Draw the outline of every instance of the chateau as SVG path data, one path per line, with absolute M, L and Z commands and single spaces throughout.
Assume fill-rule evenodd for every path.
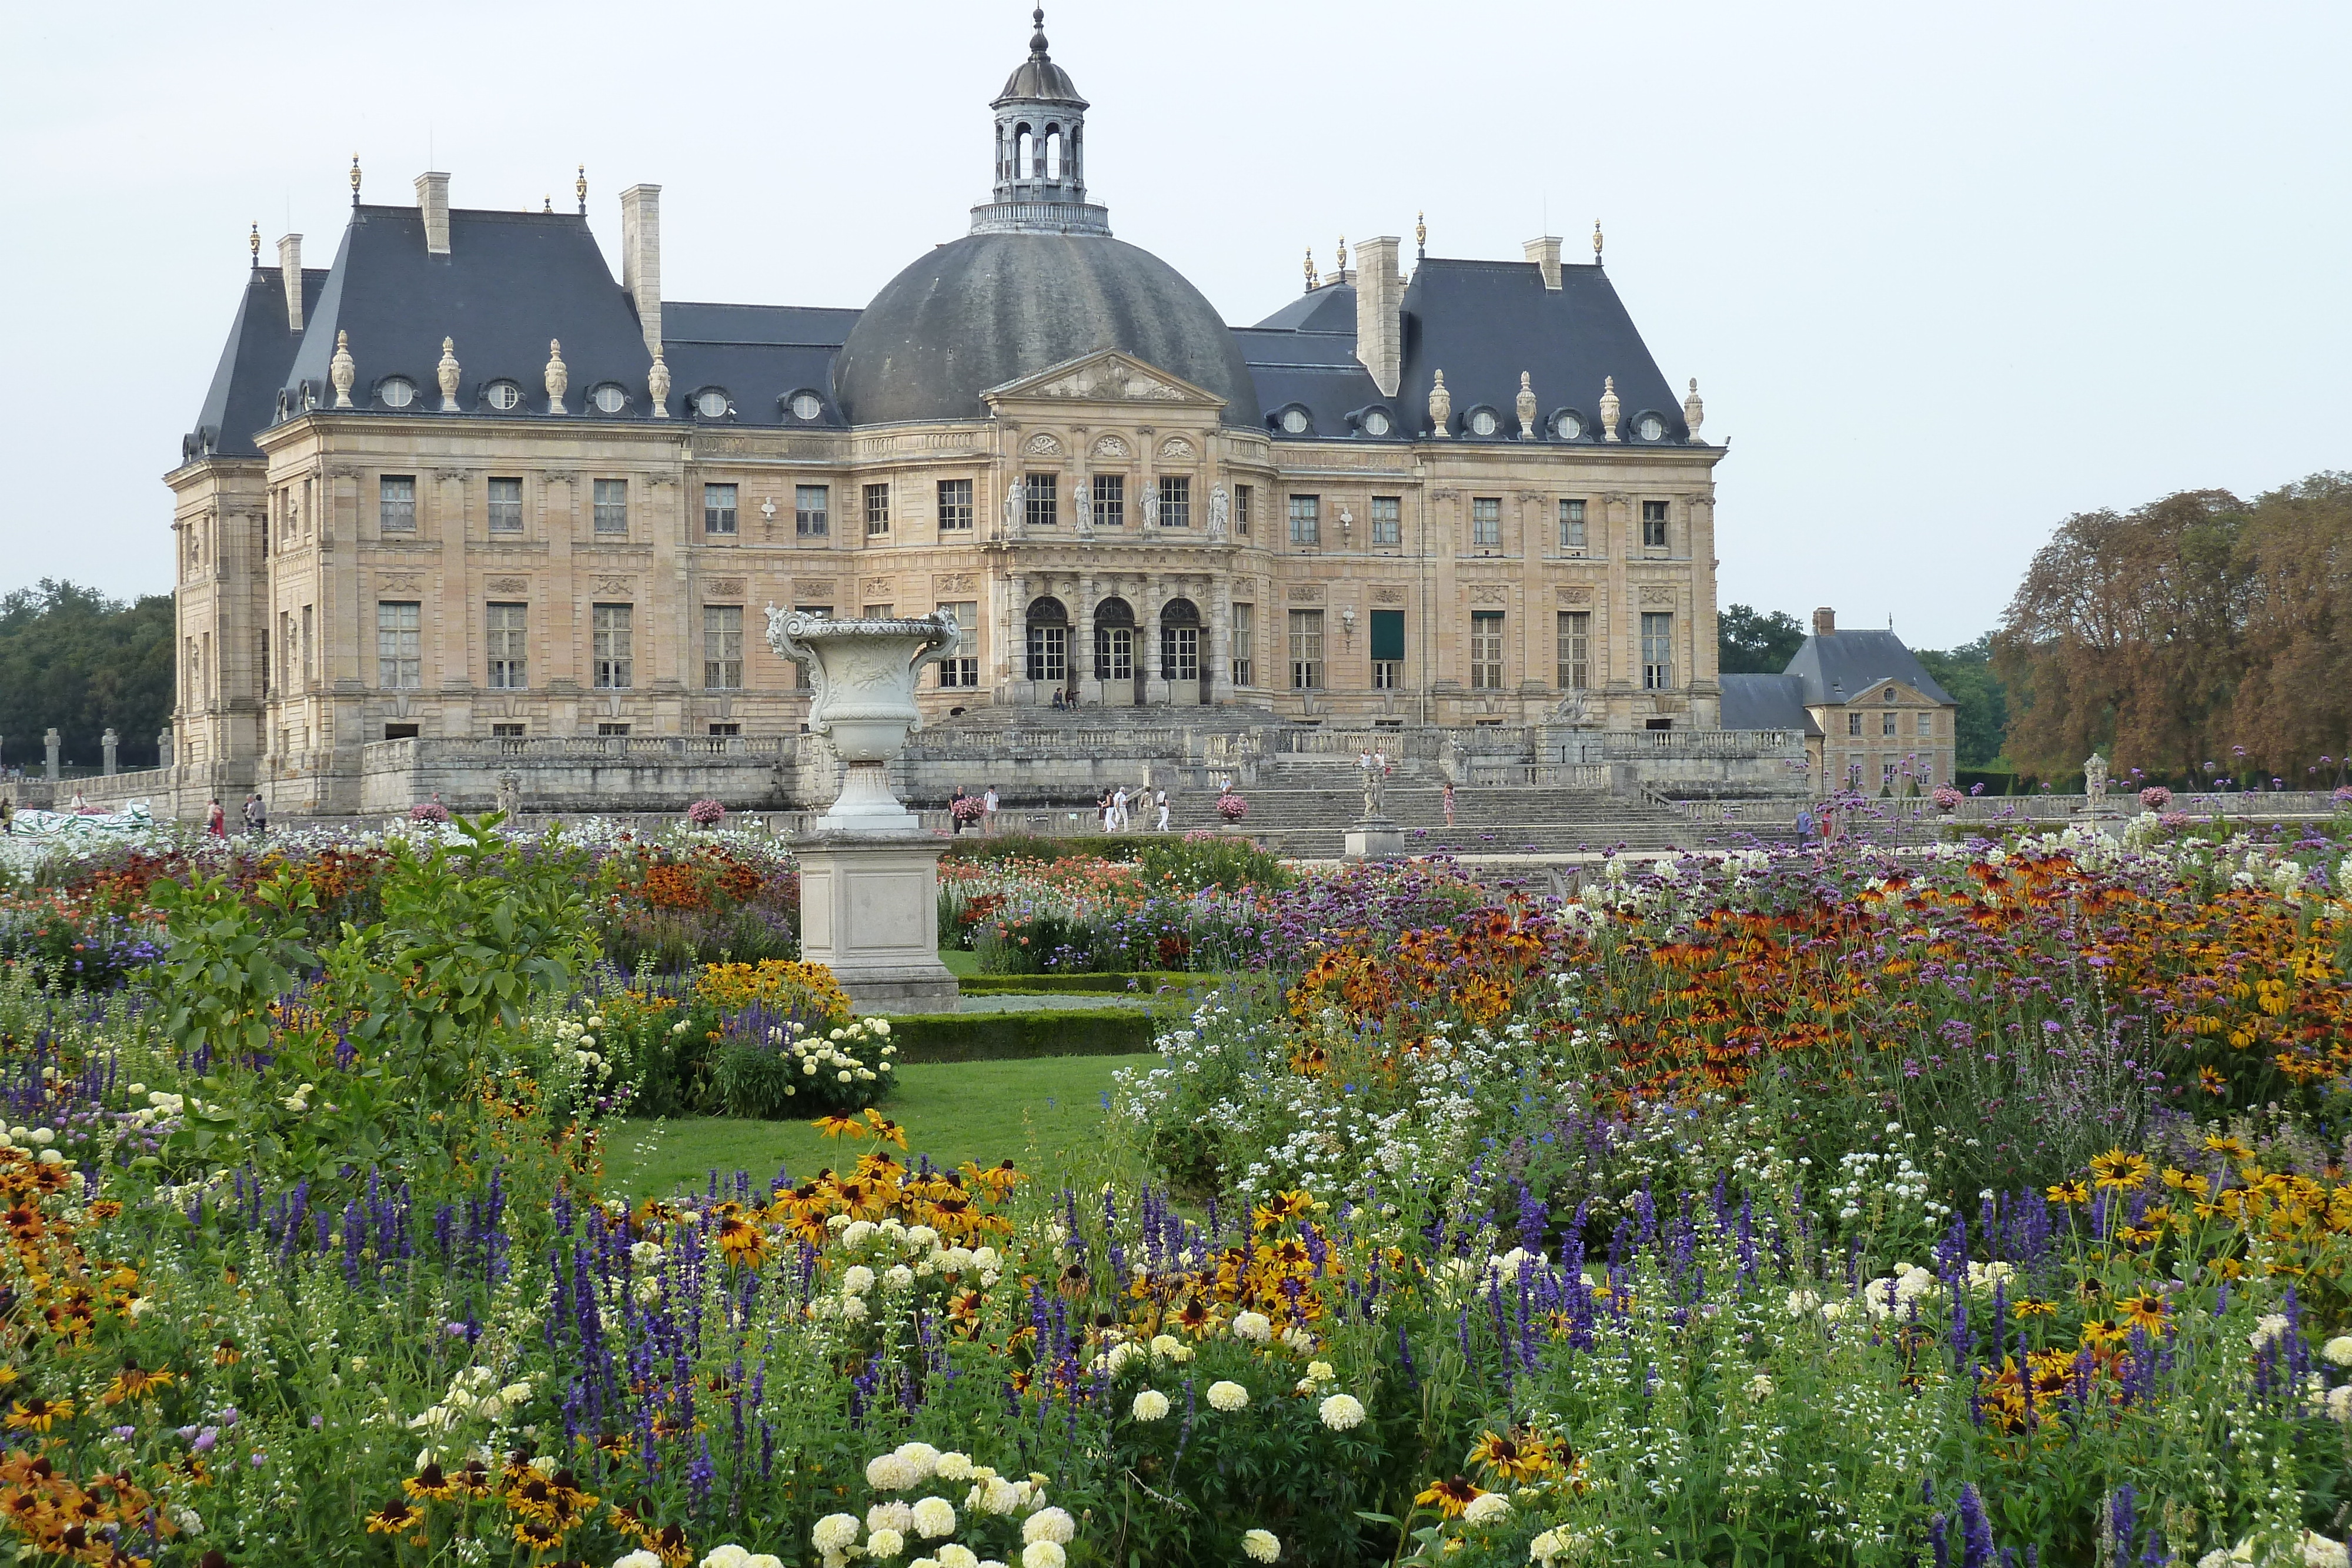
M 1118 240 L 1087 185 L 1087 101 L 1048 49 L 1041 15 L 1028 50 L 992 103 L 992 192 L 959 236 L 919 256 L 860 309 L 665 299 L 658 185 L 625 190 L 618 280 L 579 213 L 455 208 L 448 173 L 419 175 L 415 206 L 354 201 L 331 267 L 305 267 L 299 234 L 253 266 L 216 374 L 173 473 L 181 672 L 172 750 L 182 793 L 262 789 L 280 812 L 358 810 L 372 747 L 408 737 L 502 741 L 793 737 L 807 700 L 761 636 L 767 604 L 849 615 L 955 612 L 964 645 L 925 680 L 927 718 L 986 726 L 1052 707 L 1057 691 L 1087 709 L 1218 708 L 1220 716 L 1367 727 L 1579 725 L 1613 733 L 1718 728 L 1713 467 L 1695 381 L 1682 395 L 1656 366 L 1604 270 L 1598 226 L 1588 261 L 1539 236 L 1517 261 L 1444 259 L 1374 236 L 1257 325 L 1233 328 L 1170 263 Z

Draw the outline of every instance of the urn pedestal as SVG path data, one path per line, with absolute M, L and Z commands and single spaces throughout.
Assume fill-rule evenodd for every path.
M 959 1005 L 959 983 L 939 958 L 937 949 L 937 862 L 946 845 L 929 832 L 820 831 L 793 841 L 801 875 L 802 958 L 829 967 L 859 1013 L 954 1012 Z
M 769 606 L 769 639 L 774 652 L 810 667 L 812 692 L 810 729 L 826 739 L 846 766 L 842 790 L 829 810 L 793 842 L 801 873 L 802 958 L 828 967 L 859 1012 L 938 1012 L 956 1010 L 961 990 L 937 952 L 937 862 L 947 846 L 898 800 L 889 785 L 887 768 L 921 720 L 913 697 L 917 671 L 954 649 L 961 632 L 951 614 L 909 619 L 839 620 Z

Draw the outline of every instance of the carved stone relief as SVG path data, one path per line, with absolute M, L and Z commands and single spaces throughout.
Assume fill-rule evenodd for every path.
M 870 577 L 863 580 L 864 591 L 869 594 L 887 594 L 892 591 L 895 580 L 888 577 Z
M 799 580 L 794 583 L 794 598 L 804 602 L 826 601 L 832 600 L 835 591 L 835 582 L 829 580 Z
M 740 597 L 743 594 L 745 587 L 744 580 L 725 578 L 707 579 L 704 584 L 705 595 L 725 598 Z
M 627 576 L 607 575 L 597 577 L 594 580 L 594 591 L 601 593 L 624 594 L 632 592 L 634 589 L 633 580 Z
M 1590 586 L 1560 586 L 1557 591 L 1559 602 L 1571 604 L 1588 604 L 1592 601 L 1593 591 Z
M 1324 590 L 1321 584 L 1297 584 L 1289 586 L 1286 591 L 1286 601 L 1296 603 L 1318 603 L 1323 601 Z
M 1161 445 L 1160 455 L 1163 458 L 1189 458 L 1194 455 L 1194 449 L 1191 443 L 1182 437 L 1171 437 Z
M 1508 585 L 1496 583 L 1472 584 L 1469 593 L 1470 601 L 1474 603 L 1489 604 L 1507 603 L 1509 592 Z
M 974 591 L 974 578 L 972 573 L 944 573 L 934 575 L 932 580 L 935 593 L 950 594 Z
M 1050 433 L 1041 432 L 1028 438 L 1023 449 L 1026 454 L 1035 455 L 1059 455 L 1063 451 L 1060 440 Z
M 502 577 L 487 580 L 485 586 L 488 591 L 498 593 L 526 593 L 529 589 L 528 579 L 515 577 Z
M 1674 588 L 1661 585 L 1645 585 L 1640 589 L 1639 601 L 1643 605 L 1673 605 L 1675 601 L 1676 596 Z
M 422 591 L 422 576 L 415 573 L 386 573 L 378 576 L 377 588 L 379 592 L 401 593 L 418 592 Z
M 1115 434 L 1102 436 L 1094 445 L 1093 456 L 1105 459 L 1126 459 L 1131 455 L 1131 450 L 1126 441 Z
M 1402 604 L 1407 601 L 1404 588 L 1391 586 L 1374 587 L 1371 593 L 1372 603 L 1381 604 Z

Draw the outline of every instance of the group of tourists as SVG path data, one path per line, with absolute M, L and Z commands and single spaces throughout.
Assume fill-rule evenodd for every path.
M 1156 812 L 1155 831 L 1164 832 L 1170 830 L 1171 802 L 1165 788 L 1154 789 L 1146 784 L 1132 794 L 1123 786 L 1104 790 L 1098 796 L 1096 805 L 1100 830 L 1108 833 L 1133 830 L 1135 811 L 1139 808 L 1148 812 Z

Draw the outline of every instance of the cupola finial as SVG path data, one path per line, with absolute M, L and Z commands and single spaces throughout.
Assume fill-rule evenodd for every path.
M 1046 55 L 1048 48 L 1048 42 L 1043 27 L 1043 10 L 1041 5 L 1033 11 L 1034 32 L 1030 44 L 1033 54 L 1041 57 Z

